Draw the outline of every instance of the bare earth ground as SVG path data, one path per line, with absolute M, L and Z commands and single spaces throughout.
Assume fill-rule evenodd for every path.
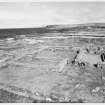
M 76 102 L 93 102 L 97 103 L 100 102 L 105 102 L 105 83 L 104 76 L 105 72 L 103 69 L 103 77 L 101 78 L 100 76 L 101 72 L 100 70 L 96 68 L 92 68 L 88 66 L 84 68 L 80 68 L 80 67 L 71 63 L 74 58 L 76 54 L 75 48 L 86 46 L 90 40 L 90 38 L 72 37 L 66 36 L 68 37 L 63 37 L 59 36 L 61 37 L 45 37 L 35 38 L 31 40 L 30 38 L 26 38 L 15 40 L 1 40 L 0 43 L 0 102 L 17 102 L 15 103 L 23 102 L 27 103 L 34 102 L 71 102 L 69 103 Z M 94 39 L 95 40 L 97 40 L 95 44 L 99 45 L 103 42 L 98 41 L 97 39 L 93 38 L 90 43 L 94 43 Z

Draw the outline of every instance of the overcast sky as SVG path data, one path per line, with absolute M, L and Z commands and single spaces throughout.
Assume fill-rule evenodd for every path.
M 49 2 L 44 2 L 24 3 L 26 2 L 22 3 L 17 2 L 11 3 L 6 2 L 4 3 L 0 3 L 0 28 L 9 28 L 32 27 L 36 27 L 45 25 L 56 24 L 70 24 L 94 22 L 105 22 L 105 2 L 92 2 L 73 2 L 75 3 L 69 2 Z

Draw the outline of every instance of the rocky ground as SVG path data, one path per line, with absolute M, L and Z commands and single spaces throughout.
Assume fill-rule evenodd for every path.
M 72 37 L 69 29 L 69 33 L 66 29 L 67 33 L 65 31 L 65 37 L 63 31 L 60 36 L 59 33 L 51 35 L 52 33 L 43 33 L 44 35 L 40 37 L 34 37 L 24 36 L 20 38 L 15 39 L 13 38 L 1 39 L 0 42 L 0 102 L 3 103 L 22 103 L 20 102 L 27 103 L 46 102 L 50 102 L 83 103 L 101 103 L 105 102 L 105 75 L 104 62 L 100 64 L 102 66 L 97 66 L 96 68 L 95 66 L 88 64 L 92 62 L 90 59 L 82 61 L 83 65 L 79 62 L 75 62 L 76 57 L 77 55 L 77 51 L 78 51 L 82 48 L 87 48 L 87 46 L 92 45 L 92 48 L 88 49 L 94 49 L 94 53 L 97 48 L 98 47 L 104 51 L 104 36 L 98 35 L 100 36 L 95 36 L 88 31 L 88 35 L 83 34 L 82 36 L 75 36 L 74 33 Z M 54 28 L 62 30 L 62 27 L 55 26 L 53 27 L 50 26 L 46 28 L 53 29 L 54 31 Z M 100 30 L 103 32 L 103 28 L 102 31 L 101 29 L 97 31 L 99 32 Z M 97 59 L 99 57 L 93 57 Z M 96 63 L 99 61 L 97 60 L 94 60 L 97 61 Z M 90 29 L 89 26 L 88 29 Z

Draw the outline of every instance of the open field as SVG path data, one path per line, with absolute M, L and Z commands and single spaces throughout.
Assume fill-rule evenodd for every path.
M 28 30 L 25 34 L 24 31 L 26 29 L 20 31 L 20 29 L 9 30 L 2 30 L 0 34 L 1 35 L 0 46 L 0 102 L 57 102 L 67 102 L 71 103 L 82 102 L 86 103 L 91 102 L 105 102 L 105 63 L 100 61 L 101 60 L 100 56 L 101 52 L 104 52 L 105 48 L 105 29 L 104 24 L 89 24 L 85 25 L 79 25 L 71 27 L 67 26 L 48 26 L 43 28 L 35 29 L 31 34 Z M 89 52 L 93 51 L 92 56 L 85 54 L 85 55 L 84 60 L 82 55 L 81 50 L 89 47 Z M 9 37 L 3 38 L 2 33 L 6 35 Z M 97 48 L 100 48 L 99 53 L 97 50 Z M 89 57 L 94 58 L 90 61 Z M 15 34 L 12 38 L 11 34 Z M 78 57 L 77 51 L 79 51 L 79 55 Z M 19 34 L 15 33 L 16 30 Z M 95 53 L 98 53 L 97 57 Z M 80 56 L 82 56 L 80 60 Z M 89 59 L 85 59 L 86 57 Z M 100 64 L 98 67 L 98 63 Z M 23 32 L 22 34 L 19 33 Z M 93 66 L 96 65 L 96 67 Z

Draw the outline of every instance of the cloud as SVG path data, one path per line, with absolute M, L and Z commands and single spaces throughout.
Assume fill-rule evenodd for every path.
M 0 28 L 8 28 L 25 27 L 36 27 L 44 25 L 55 24 L 74 24 L 79 23 L 96 22 L 105 22 L 105 3 L 89 2 L 75 2 L 77 3 L 69 2 L 47 2 L 41 3 L 43 2 L 31 3 L 18 3 L 14 2 L 16 3 L 0 3 Z

